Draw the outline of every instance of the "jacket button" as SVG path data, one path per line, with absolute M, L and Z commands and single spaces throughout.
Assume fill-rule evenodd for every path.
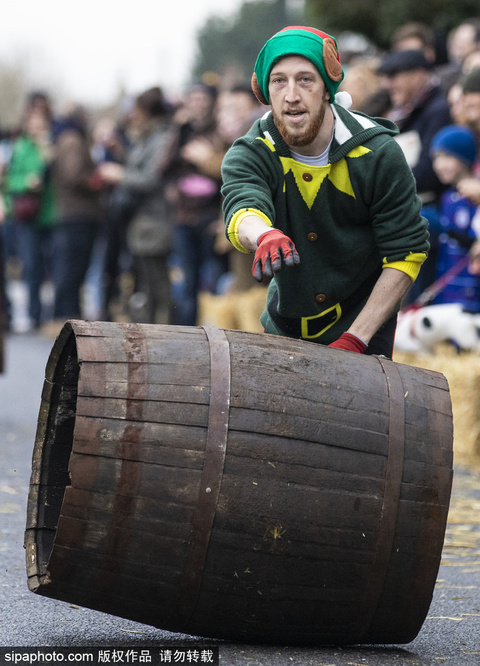
M 313 179 L 313 177 L 311 173 L 305 172 L 302 176 L 303 180 L 307 182 L 311 182 Z
M 312 242 L 314 242 L 318 239 L 318 235 L 314 232 L 311 232 L 307 234 L 307 239 Z
M 322 293 L 320 293 L 315 296 L 316 303 L 323 303 L 326 299 L 326 295 Z

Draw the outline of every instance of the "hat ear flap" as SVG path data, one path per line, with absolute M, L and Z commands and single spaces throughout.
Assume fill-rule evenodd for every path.
M 257 77 L 255 73 L 253 73 L 251 80 L 251 86 L 254 93 L 257 98 L 261 104 L 266 105 L 270 104 L 269 103 L 265 98 L 260 88 Z
M 332 81 L 337 82 L 341 80 L 343 72 L 342 71 L 342 67 L 339 61 L 337 49 L 334 41 L 331 38 L 327 37 L 323 41 L 323 64 L 327 75 Z

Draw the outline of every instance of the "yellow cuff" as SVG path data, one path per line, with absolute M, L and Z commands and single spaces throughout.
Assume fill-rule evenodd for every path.
M 388 263 L 384 259 L 382 268 L 392 268 L 404 272 L 411 278 L 412 282 L 416 279 L 419 273 L 421 266 L 428 256 L 424 253 L 410 253 L 403 261 L 399 261 Z
M 249 250 L 239 241 L 238 231 L 240 224 L 245 218 L 252 215 L 259 217 L 266 222 L 268 226 L 273 227 L 271 220 L 263 213 L 256 209 L 250 208 L 252 209 L 242 209 L 236 212 L 232 217 L 228 225 L 227 232 L 227 237 L 235 248 L 241 252 L 245 253 L 249 253 Z

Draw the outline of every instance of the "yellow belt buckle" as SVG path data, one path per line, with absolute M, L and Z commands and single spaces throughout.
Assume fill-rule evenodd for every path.
M 340 317 L 342 312 L 341 307 L 339 302 L 337 304 L 323 311 L 317 315 L 306 317 L 301 317 L 301 335 L 303 339 L 312 339 L 316 338 L 320 336 L 338 321 Z M 335 312 L 335 318 L 330 323 L 317 333 L 313 334 L 314 335 L 309 334 L 309 321 L 321 318 L 327 315 L 334 310 Z

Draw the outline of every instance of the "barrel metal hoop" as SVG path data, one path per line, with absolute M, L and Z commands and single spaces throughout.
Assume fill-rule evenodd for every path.
M 228 339 L 223 329 L 210 326 L 203 326 L 210 346 L 210 402 L 204 464 L 197 503 L 192 524 L 191 534 L 185 559 L 185 566 L 181 585 L 180 612 L 183 618 L 187 621 L 192 617 L 198 601 L 209 544 L 221 486 L 227 446 L 231 384 L 230 352 Z
M 380 364 L 386 380 L 387 393 L 389 400 L 389 420 L 388 453 L 386 464 L 383 498 L 378 526 L 376 547 L 372 565 L 366 580 L 364 596 L 357 616 L 357 620 L 352 633 L 352 642 L 363 639 L 368 633 L 372 625 L 385 584 L 393 550 L 401 490 L 405 449 L 405 401 L 404 388 L 399 371 L 394 362 L 382 356 L 374 356 Z

